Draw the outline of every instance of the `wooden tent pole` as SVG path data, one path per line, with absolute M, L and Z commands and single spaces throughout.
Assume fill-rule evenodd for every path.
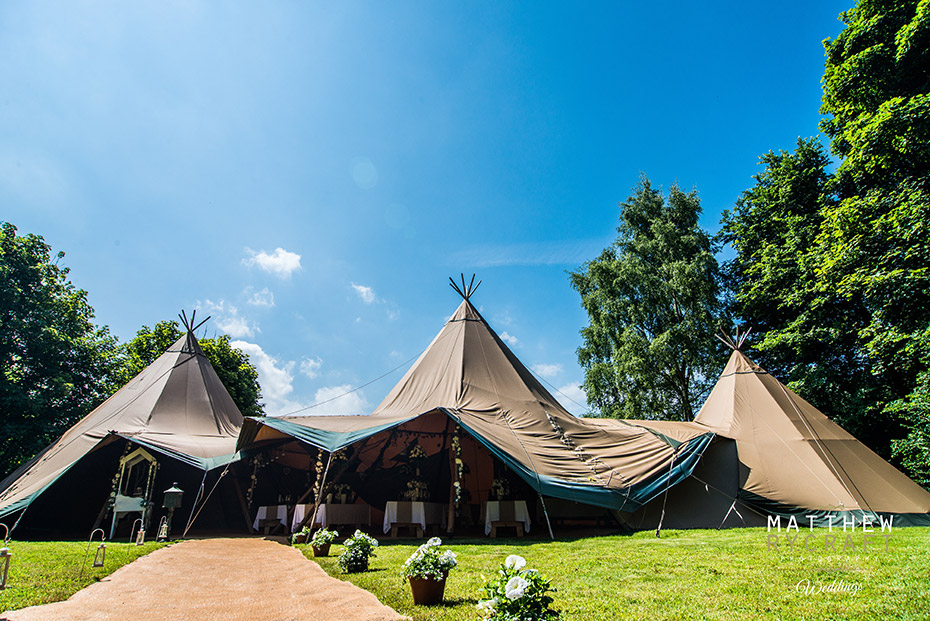
M 548 512 L 546 506 L 543 496 L 540 491 L 538 493 L 539 497 L 548 528 L 550 539 L 554 541 L 554 535 Z
M 327 462 L 319 487 L 319 491 L 315 498 L 313 510 L 309 516 L 305 517 L 303 521 L 300 525 L 302 529 L 309 519 L 312 530 L 313 520 L 314 520 L 319 507 L 321 497 L 323 493 L 326 479 L 331 463 L 333 453 L 329 451 Z

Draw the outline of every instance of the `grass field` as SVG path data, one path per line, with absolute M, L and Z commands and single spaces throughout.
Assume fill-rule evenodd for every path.
M 122 566 L 166 544 L 151 542 L 141 546 L 125 543 L 107 543 L 105 566 L 101 568 L 91 568 L 98 541 L 91 546 L 81 573 L 82 561 L 88 546 L 87 542 L 29 542 L 11 541 L 8 545 L 12 553 L 7 589 L 0 591 L 0 611 L 12 610 L 66 599 L 79 590 L 103 578 Z
M 371 591 L 385 604 L 417 620 L 475 620 L 478 590 L 508 554 L 521 554 L 558 589 L 555 605 L 567 620 L 586 621 L 613 619 L 906 619 L 930 619 L 930 528 L 895 528 L 887 544 L 880 534 L 870 537 L 868 551 L 863 551 L 863 533 L 857 532 L 850 541 L 855 549 L 842 550 L 846 540 L 841 532 L 834 550 L 824 550 L 824 531 L 817 529 L 808 543 L 813 552 L 802 549 L 807 531 L 802 530 L 792 550 L 783 532 L 778 549 L 769 548 L 766 529 L 738 529 L 723 531 L 664 531 L 658 540 L 652 532 L 551 542 L 519 540 L 449 540 L 460 562 L 447 581 L 445 605 L 436 607 L 413 607 L 409 586 L 402 581 L 400 567 L 419 542 L 382 541 L 368 573 L 343 575 L 335 562 L 342 546 L 334 545 L 328 558 L 316 559 L 328 573 Z M 310 546 L 300 546 L 307 556 L 312 557 Z

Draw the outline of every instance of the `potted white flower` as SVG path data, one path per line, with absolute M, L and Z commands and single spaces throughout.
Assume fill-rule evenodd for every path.
M 315 557 L 324 557 L 328 556 L 331 544 L 339 534 L 336 530 L 328 530 L 324 527 L 315 532 L 310 540 L 310 543 Z
M 374 550 L 379 544 L 376 539 L 357 529 L 354 534 L 343 542 L 344 548 L 337 561 L 337 563 L 344 573 L 353 573 L 367 571 L 369 564 L 369 558 L 375 556 Z
M 545 579 L 534 569 L 526 568 L 526 560 L 518 555 L 510 555 L 501 566 L 496 577 L 490 580 L 482 589 L 484 597 L 478 604 L 479 612 L 486 621 L 521 621 L 525 619 L 532 619 L 538 621 L 557 621 L 560 617 L 559 612 L 550 608 L 553 598 L 547 593 L 554 592 L 549 581 Z
M 440 550 L 441 538 L 433 537 L 415 551 L 406 561 L 403 566 L 403 574 L 405 579 L 409 581 L 415 605 L 431 605 L 440 603 L 443 598 L 445 584 L 448 572 L 457 565 L 456 554 L 450 550 Z

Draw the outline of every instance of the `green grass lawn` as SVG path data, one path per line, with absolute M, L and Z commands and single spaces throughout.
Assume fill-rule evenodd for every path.
M 791 551 L 783 534 L 779 549 L 769 549 L 766 529 L 664 531 L 659 539 L 651 532 L 551 542 L 535 540 L 449 540 L 450 548 L 458 554 L 459 565 L 448 577 L 444 607 L 413 607 L 409 586 L 402 581 L 400 567 L 420 542 L 383 540 L 367 573 L 343 575 L 335 562 L 342 546 L 334 545 L 329 558 L 315 559 L 328 573 L 371 591 L 385 604 L 417 620 L 475 620 L 478 590 L 508 554 L 519 554 L 551 581 L 557 589 L 555 605 L 567 620 L 584 621 L 615 619 L 930 619 L 930 528 L 894 529 L 887 553 L 884 539 L 875 535 L 868 551 L 862 551 L 863 535 L 858 531 L 851 540 L 858 548 L 843 551 L 844 536 L 838 537 L 837 551 L 824 550 L 823 531 L 818 529 L 809 543 L 814 551 L 803 551 L 804 529 Z M 859 590 L 804 592 L 808 582 L 815 591 L 817 586 L 846 585 Z M 310 546 L 299 546 L 307 556 L 312 557 Z
M 84 567 L 83 575 L 81 575 L 82 560 L 88 547 L 87 542 L 23 542 L 13 540 L 8 545 L 12 553 L 7 589 L 0 591 L 0 611 L 12 610 L 66 599 L 79 590 L 107 576 L 120 567 L 167 544 L 150 542 L 138 547 L 133 544 L 107 542 L 105 566 L 101 568 L 91 568 L 97 542 L 91 545 Z

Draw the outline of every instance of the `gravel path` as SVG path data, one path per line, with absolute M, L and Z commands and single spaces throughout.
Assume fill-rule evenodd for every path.
M 11 621 L 100 620 L 133 619 L 210 620 L 247 619 L 251 620 L 376 621 L 405 619 L 394 610 L 381 604 L 374 595 L 351 584 L 331 577 L 294 548 L 258 538 L 230 538 L 187 541 L 157 550 L 121 568 L 100 582 L 91 585 L 64 601 L 5 613 L 2 617 Z

